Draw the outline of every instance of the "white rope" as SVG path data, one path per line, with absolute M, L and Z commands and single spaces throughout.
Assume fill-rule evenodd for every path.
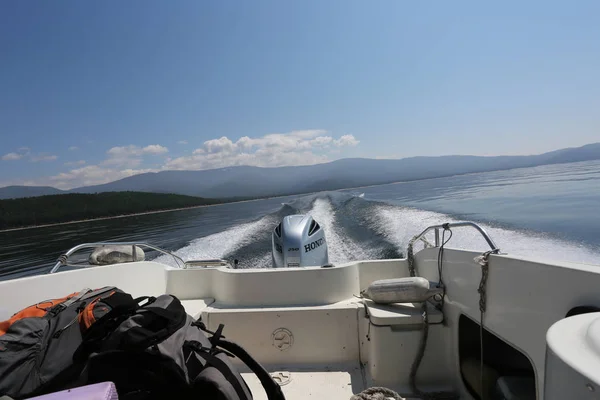
M 409 243 L 407 249 L 407 258 L 408 264 L 409 276 L 414 277 L 415 277 L 417 273 L 414 261 L 413 247 L 415 239 L 414 237 Z
M 402 400 L 405 399 L 396 392 L 390 389 L 383 387 L 372 387 L 352 396 L 349 400 L 386 400 L 390 399 L 395 400 Z
M 429 323 L 427 306 L 427 302 L 422 303 L 422 328 L 420 341 L 418 350 L 412 365 L 409 378 L 411 389 L 415 395 L 427 400 L 450 399 L 457 399 L 458 395 L 453 392 L 424 392 L 419 389 L 416 382 L 417 373 L 425 353 L 429 331 Z M 418 240 L 418 236 L 414 236 L 409 242 L 407 250 L 407 257 L 409 272 L 410 276 L 417 276 L 418 272 L 415 264 L 413 244 Z M 450 240 L 451 236 L 446 241 L 442 240 L 438 255 L 438 268 L 440 276 L 440 283 L 442 283 L 442 268 L 441 264 L 444 245 Z M 451 230 L 445 227 L 445 230 Z
M 489 270 L 488 259 L 490 254 L 494 254 L 499 251 L 495 249 L 483 253 L 483 254 L 474 258 L 474 261 L 478 263 L 481 267 L 481 277 L 480 284 L 478 288 L 478 292 L 480 296 L 479 304 L 480 314 L 480 383 L 482 392 L 481 395 L 483 400 L 487 397 L 484 388 L 484 372 L 483 368 L 484 360 L 483 335 L 484 331 L 484 317 L 487 310 L 487 282 Z
M 413 394 L 427 400 L 452 399 L 458 399 L 459 397 L 455 392 L 424 392 L 418 389 L 416 382 L 416 377 L 418 369 L 425 353 L 429 330 L 429 322 L 428 318 L 427 301 L 422 304 L 422 325 L 421 338 L 416 356 L 411 367 L 410 378 L 410 383 Z M 390 389 L 382 387 L 372 387 L 352 396 L 349 400 L 399 400 L 403 399 L 399 394 Z M 411 277 L 418 276 L 418 272 L 415 264 L 414 255 L 414 243 L 420 239 L 424 241 L 426 247 L 433 247 L 430 243 L 422 238 L 415 236 L 409 242 L 407 249 L 407 257 L 409 273 Z M 441 274 L 441 257 L 443 253 L 443 247 L 450 238 L 444 242 L 443 240 L 440 247 L 440 251 L 438 265 L 440 276 L 440 283 L 442 283 Z M 445 230 L 451 230 L 445 227 Z

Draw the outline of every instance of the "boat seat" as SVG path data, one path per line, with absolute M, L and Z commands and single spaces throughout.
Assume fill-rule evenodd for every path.
M 405 303 L 383 304 L 378 304 L 365 298 L 364 302 L 365 308 L 371 324 L 379 326 L 414 325 L 422 323 L 421 303 Z M 428 309 L 429 324 L 438 324 L 443 322 L 443 315 L 441 311 L 437 310 L 432 304 L 427 303 Z

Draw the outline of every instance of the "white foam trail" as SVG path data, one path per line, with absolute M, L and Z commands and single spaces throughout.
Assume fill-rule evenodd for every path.
M 569 242 L 544 235 L 499 228 L 484 224 L 480 224 L 489 234 L 503 253 L 530 258 L 534 258 L 572 262 L 597 265 L 600 261 L 600 253 L 581 244 Z M 405 253 L 409 240 L 429 226 L 450 222 L 456 222 L 457 220 L 444 214 L 429 211 L 389 206 L 378 206 L 371 215 L 370 222 L 372 227 L 379 233 L 385 236 L 387 240 L 397 244 L 399 250 Z M 487 244 L 479 233 L 471 229 L 465 228 L 453 229 L 453 237 L 446 247 L 473 250 L 487 250 Z
M 270 227 L 270 222 L 268 216 L 257 221 L 243 224 L 233 227 L 221 232 L 192 240 L 189 245 L 183 247 L 174 253 L 186 261 L 216 258 L 221 258 L 241 247 L 254 241 L 256 232 L 263 232 Z M 157 258 L 156 261 L 170 265 L 175 266 L 175 262 L 172 257 L 164 255 Z M 263 268 L 271 264 L 264 264 Z M 259 267 L 259 264 L 254 267 Z
M 176 251 L 175 254 L 186 260 L 214 258 L 220 258 L 235 251 L 240 248 L 255 241 L 257 232 L 263 232 L 271 228 L 272 220 L 268 215 L 258 221 L 237 226 L 224 231 L 194 240 L 188 245 Z M 328 199 L 317 199 L 314 203 L 312 209 L 308 212 L 324 229 L 328 246 L 329 260 L 333 263 L 337 263 L 377 257 L 376 253 L 371 254 L 368 249 L 355 242 L 338 229 L 335 223 L 335 210 Z M 243 260 L 243 268 L 267 268 L 272 266 L 271 253 L 270 247 L 263 255 Z M 175 266 L 174 260 L 168 256 L 160 256 L 157 261 Z
M 271 268 L 273 263 L 272 262 L 272 255 L 270 250 L 259 257 L 254 257 L 250 259 L 244 260 L 243 265 L 241 265 L 241 268 Z
M 320 198 L 315 200 L 313 207 L 308 213 L 319 223 L 324 230 L 328 248 L 329 261 L 332 263 L 342 263 L 356 260 L 369 259 L 375 257 L 368 250 L 345 235 L 344 232 L 340 232 L 335 223 L 335 212 L 329 200 Z
M 500 228 L 484 224 L 480 224 L 491 236 L 504 253 L 523 257 L 575 262 L 596 265 L 600 263 L 600 251 L 589 248 L 584 245 L 554 238 L 548 235 Z M 410 239 L 428 226 L 457 221 L 456 219 L 444 214 L 430 211 L 381 204 L 374 205 L 361 223 L 372 229 L 391 243 L 395 243 L 398 250 L 406 255 L 406 247 Z M 268 215 L 257 221 L 243 224 L 194 240 L 174 253 L 186 260 L 214 258 L 221 258 L 257 240 L 257 231 L 261 234 L 273 228 L 273 216 Z M 342 263 L 350 261 L 380 258 L 380 249 L 372 249 L 350 238 L 341 226 L 336 225 L 336 211 L 328 198 L 317 198 L 308 212 L 324 229 L 327 241 L 330 263 Z M 467 228 L 453 229 L 453 237 L 446 247 L 472 250 L 486 250 L 487 245 L 479 233 Z M 243 260 L 244 268 L 271 268 L 271 253 L 270 242 L 264 252 Z M 176 265 L 170 256 L 161 256 L 156 260 L 171 265 Z M 428 239 L 433 240 L 433 235 Z

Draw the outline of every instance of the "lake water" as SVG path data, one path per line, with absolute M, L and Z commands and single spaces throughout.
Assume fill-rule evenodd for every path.
M 174 251 L 185 259 L 214 258 L 238 259 L 242 268 L 270 266 L 271 231 L 283 216 L 298 213 L 310 213 L 325 229 L 331 263 L 370 258 L 388 258 L 402 256 L 411 237 L 430 225 L 460 220 L 469 220 L 481 223 L 504 253 L 600 265 L 600 161 L 592 161 L 467 175 L 377 186 L 300 196 L 292 196 L 179 211 L 0 233 L 0 280 L 47 272 L 60 254 L 79 243 L 107 241 L 143 241 Z M 482 250 L 487 249 L 484 240 L 472 230 L 456 229 L 448 247 Z

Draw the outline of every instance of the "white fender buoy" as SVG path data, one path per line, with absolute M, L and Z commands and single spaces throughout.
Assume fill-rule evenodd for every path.
M 432 287 L 431 283 L 426 279 L 422 277 L 408 277 L 404 278 L 385 279 L 372 282 L 367 289 L 361 292 L 362 296 L 375 302 L 380 304 L 403 303 L 423 302 L 435 295 L 443 293 L 443 288 Z
M 145 258 L 145 254 L 142 248 L 130 245 L 110 245 L 108 246 L 103 246 L 95 249 L 89 256 L 89 263 L 93 265 L 105 265 L 138 261 L 143 261 Z M 135 258 L 134 260 L 133 248 L 135 247 Z

